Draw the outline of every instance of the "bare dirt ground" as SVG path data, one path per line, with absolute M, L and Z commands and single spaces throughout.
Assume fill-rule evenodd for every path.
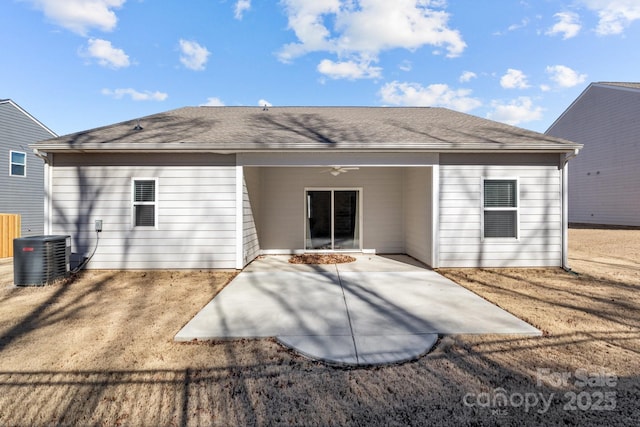
M 134 272 L 88 271 L 71 283 L 32 288 L 13 288 L 9 263 L 0 260 L 0 425 L 35 426 L 52 425 L 306 425 L 584 425 L 637 426 L 640 418 L 640 230 L 570 229 L 571 264 L 577 276 L 558 269 L 447 269 L 440 272 L 544 331 L 540 338 L 498 335 L 443 337 L 432 352 L 413 362 L 384 367 L 348 369 L 332 367 L 293 354 L 271 340 L 247 340 L 192 344 L 173 343 L 173 335 L 230 280 L 234 273 L 193 272 Z

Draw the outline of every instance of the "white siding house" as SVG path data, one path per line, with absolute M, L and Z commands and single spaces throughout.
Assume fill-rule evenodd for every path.
M 566 138 L 584 145 L 584 150 L 571 164 L 569 175 L 569 221 L 573 223 L 636 226 L 640 225 L 640 83 L 602 83 L 591 83 L 583 92 L 551 126 L 546 133 L 551 136 Z
M 143 130 L 135 130 L 138 119 L 46 141 L 33 145 L 49 164 L 50 196 L 48 234 L 71 234 L 74 252 L 84 257 L 96 250 L 87 268 L 115 269 L 242 268 L 259 255 L 308 252 L 405 253 L 433 267 L 516 266 L 566 266 L 566 162 L 581 148 L 578 144 L 440 108 L 295 108 L 200 107 L 179 109 L 139 119 Z M 95 220 L 102 220 L 102 232 L 95 232 Z

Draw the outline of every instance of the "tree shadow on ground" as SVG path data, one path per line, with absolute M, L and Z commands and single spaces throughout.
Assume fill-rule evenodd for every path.
M 281 351 L 274 360 L 274 345 L 266 351 L 263 346 L 244 341 L 214 343 L 228 355 L 243 353 L 242 362 L 207 368 L 130 370 L 126 371 L 46 371 L 0 372 L 0 422 L 4 425 L 190 425 L 555 425 L 563 424 L 590 425 L 630 425 L 637 416 L 638 377 L 616 377 L 614 386 L 595 386 L 578 390 L 573 376 L 566 384 L 555 385 L 553 374 L 575 374 L 575 370 L 552 364 L 537 366 L 548 369 L 537 376 L 520 372 L 464 345 L 454 344 L 448 350 L 437 352 L 412 363 L 378 368 L 342 369 L 308 361 Z M 606 400 L 599 400 L 600 393 L 615 392 Z M 583 396 L 577 401 L 574 396 Z
M 473 278 L 475 290 L 489 299 L 501 295 L 517 298 L 523 307 L 549 308 L 547 323 L 566 321 L 568 314 L 584 316 L 582 322 L 567 332 L 549 327 L 547 336 L 532 338 L 508 336 L 479 336 L 443 337 L 433 352 L 413 362 L 381 367 L 340 368 L 308 360 L 284 349 L 270 339 L 221 341 L 198 345 L 173 343 L 170 352 L 189 347 L 200 357 L 182 368 L 94 369 L 3 369 L 0 361 L 0 425 L 10 425 L 344 425 L 636 425 L 639 415 L 640 383 L 636 363 L 639 348 L 637 284 L 583 274 L 577 277 L 556 269 L 539 270 L 561 275 L 565 286 L 554 286 L 538 278 L 526 278 L 526 269 L 515 275 L 512 270 L 488 269 Z M 34 329 L 54 324 L 71 315 L 81 318 L 92 294 L 102 293 L 113 272 L 90 284 L 82 295 L 71 294 L 71 289 L 50 288 L 51 294 L 4 333 L 0 355 L 9 351 L 19 338 L 27 338 Z M 583 369 L 597 379 L 609 374 L 615 375 L 615 385 L 580 386 L 577 381 L 578 369 Z M 145 320 L 144 306 L 152 302 L 149 295 L 142 295 L 130 305 L 131 319 Z M 593 309 L 588 304 L 593 284 L 623 305 L 605 299 Z M 454 270 L 460 282 L 469 281 L 466 270 Z M 127 354 L 126 345 L 108 356 Z M 527 286 L 539 288 L 537 294 L 527 294 Z M 498 277 L 508 280 L 509 285 L 498 285 Z M 94 323 L 103 319 L 85 319 Z M 555 381 L 568 375 L 565 381 Z

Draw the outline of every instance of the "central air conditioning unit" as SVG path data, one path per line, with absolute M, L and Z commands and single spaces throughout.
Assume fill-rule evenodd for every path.
M 16 286 L 39 285 L 47 284 L 61 278 L 68 277 L 70 272 L 71 237 L 66 235 L 49 235 L 18 238 L 13 240 L 14 256 L 14 282 Z

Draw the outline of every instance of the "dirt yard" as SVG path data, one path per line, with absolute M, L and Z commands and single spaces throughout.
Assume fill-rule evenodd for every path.
M 400 365 L 371 368 L 342 369 L 311 361 L 287 351 L 272 340 L 248 340 L 193 344 L 173 343 L 173 335 L 230 280 L 234 273 L 190 272 L 133 272 L 87 271 L 71 283 L 31 288 L 12 287 L 9 262 L 0 260 L 0 425 L 32 426 L 57 425 L 143 425 L 147 426 L 236 425 L 457 425 L 585 425 L 638 426 L 640 412 L 640 230 L 571 229 L 570 246 L 572 274 L 559 269 L 447 269 L 440 272 L 544 331 L 540 338 L 495 335 L 443 337 L 432 352 L 418 360 Z

